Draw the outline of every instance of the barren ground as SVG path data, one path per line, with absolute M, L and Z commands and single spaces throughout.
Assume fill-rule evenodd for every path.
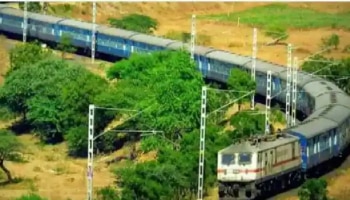
M 190 18 L 193 13 L 198 15 L 228 13 L 232 12 L 243 11 L 257 6 L 266 5 L 267 3 L 236 2 L 200 3 L 178 3 L 154 2 L 132 3 L 98 3 L 98 7 L 97 22 L 108 24 L 108 18 L 112 17 L 117 18 L 132 13 L 138 13 L 147 15 L 157 19 L 160 23 L 155 35 L 165 35 L 171 32 L 190 32 L 191 22 Z M 197 34 L 202 34 L 210 37 L 211 42 L 208 46 L 212 46 L 219 49 L 227 50 L 245 55 L 251 55 L 252 49 L 252 28 L 242 24 L 224 22 L 204 20 L 197 20 Z M 334 33 L 338 34 L 340 38 L 341 44 L 338 51 L 334 51 L 327 56 L 339 58 L 347 55 L 341 52 L 345 45 L 350 45 L 350 33 L 340 29 L 322 28 L 314 30 L 287 30 L 290 36 L 286 42 L 291 43 L 299 49 L 293 54 L 301 59 L 320 50 L 321 38 L 326 37 Z M 273 40 L 264 35 L 262 31 L 258 31 L 258 58 L 281 64 L 286 64 L 286 46 L 264 46 L 264 44 Z M 338 13 L 350 10 L 350 3 L 287 3 L 292 7 L 309 8 L 328 13 Z M 72 17 L 84 20 L 91 21 L 91 3 L 75 3 L 74 10 Z
M 8 166 L 15 176 L 23 178 L 25 180 L 17 184 L 0 187 L 0 196 L 5 200 L 18 196 L 29 191 L 37 191 L 42 195 L 52 200 L 79 199 L 84 199 L 86 195 L 86 160 L 67 158 L 65 144 L 53 146 L 44 146 L 36 144 L 38 140 L 28 135 L 23 135 L 18 137 L 26 146 L 26 158 L 31 162 L 19 164 L 9 163 Z M 157 19 L 160 24 L 156 34 L 165 35 L 172 31 L 181 32 L 190 32 L 190 17 L 192 13 L 201 14 L 207 14 L 226 13 L 244 10 L 268 3 L 160 3 L 142 2 L 144 3 L 98 3 L 97 23 L 106 23 L 109 17 L 119 17 L 126 14 L 135 13 L 142 13 Z M 213 21 L 197 20 L 197 33 L 210 36 L 211 40 L 210 46 L 246 55 L 251 55 L 252 28 L 242 24 L 217 22 Z M 338 29 L 322 28 L 314 30 L 288 30 L 290 36 L 287 41 L 299 47 L 296 56 L 303 58 L 319 50 L 319 45 L 322 38 L 333 33 L 340 35 L 341 45 L 339 49 L 350 43 L 350 32 Z M 350 188 L 348 184 L 350 171 L 349 167 L 334 172 L 335 176 L 328 177 L 330 194 L 338 199 L 347 199 Z M 285 46 L 263 46 L 263 44 L 272 40 L 260 32 L 258 36 L 259 51 L 257 57 L 284 65 L 286 61 Z M 289 3 L 289 5 L 297 7 L 306 7 L 325 12 L 336 13 L 350 10 L 350 3 L 335 3 Z M 107 158 L 97 158 L 95 164 L 94 187 L 107 186 L 114 181 L 113 175 L 101 160 L 105 160 Z M 72 17 L 91 21 L 91 3 L 69 3 L 74 5 Z M 1 64 L 0 69 L 1 74 L 7 70 L 8 64 L 8 52 L 1 38 L 0 55 Z M 103 66 L 98 67 L 90 66 L 90 70 L 103 76 Z M 339 50 L 332 52 L 329 56 L 340 58 L 347 55 Z M 294 192 L 292 195 L 283 195 L 277 199 L 297 199 Z M 114 154 L 120 155 L 128 152 L 127 148 Z M 212 197 L 208 198 L 212 200 L 217 199 L 215 189 Z M 84 59 L 80 59 L 83 63 L 88 64 Z M 0 76 L 0 83 L 4 80 Z

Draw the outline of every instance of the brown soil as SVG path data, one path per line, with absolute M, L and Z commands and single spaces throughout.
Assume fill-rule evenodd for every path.
M 29 135 L 23 135 L 18 137 L 25 146 L 25 158 L 30 162 L 21 164 L 15 163 L 7 163 L 7 165 L 15 177 L 20 177 L 24 179 L 22 182 L 1 187 L 0 191 L 0 195 L 4 200 L 13 198 L 29 192 L 30 191 L 36 191 L 41 195 L 52 200 L 60 200 L 69 198 L 76 199 L 82 199 L 86 198 L 86 166 L 87 164 L 85 159 L 71 159 L 66 156 L 66 145 L 62 144 L 53 146 L 39 146 L 37 139 Z M 113 183 L 114 179 L 108 168 L 104 166 L 104 163 L 98 162 L 99 158 L 97 158 L 95 163 L 94 180 L 94 187 L 96 188 L 106 186 Z
M 98 7 L 97 22 L 108 24 L 108 18 L 112 17 L 116 18 L 131 13 L 138 13 L 147 15 L 157 19 L 160 23 L 155 35 L 165 35 L 171 31 L 182 32 L 190 32 L 190 17 L 193 12 L 198 15 L 203 14 L 210 14 L 242 11 L 257 6 L 265 5 L 266 3 L 231 2 L 229 3 L 220 2 L 216 3 L 185 3 L 145 2 L 141 3 L 98 3 Z M 210 36 L 211 40 L 210 46 L 229 51 L 246 55 L 251 55 L 252 50 L 252 28 L 244 25 L 237 26 L 237 23 L 228 23 L 209 21 L 197 20 L 197 33 Z M 342 45 L 338 51 L 334 51 L 327 55 L 338 58 L 344 57 L 347 55 L 341 52 L 345 45 L 350 45 L 350 32 L 346 32 L 342 30 L 335 30 L 323 28 L 315 30 L 288 30 L 290 36 L 286 42 L 291 43 L 298 48 L 294 55 L 302 59 L 320 50 L 320 39 L 334 33 L 338 34 Z M 273 40 L 268 38 L 260 31 L 258 34 L 258 58 L 281 64 L 286 64 L 286 46 L 264 46 L 264 44 Z M 306 7 L 325 12 L 334 13 L 346 11 L 350 10 L 350 3 L 335 3 L 287 3 L 295 7 Z M 91 3 L 73 3 L 75 4 L 73 17 L 84 20 L 91 21 Z

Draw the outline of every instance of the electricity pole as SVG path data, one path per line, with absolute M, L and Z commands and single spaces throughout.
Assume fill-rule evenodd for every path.
M 93 15 L 92 20 L 92 29 L 91 50 L 91 62 L 94 63 L 95 57 L 96 38 L 96 3 L 95 1 L 93 2 L 92 15 Z
M 286 92 L 286 111 L 285 115 L 286 119 L 286 124 L 287 128 L 290 127 L 291 123 L 290 114 L 290 99 L 291 101 L 290 95 L 291 91 L 290 90 L 291 84 L 292 66 L 292 45 L 290 44 L 288 44 L 287 52 L 287 75 Z
M 251 77 L 254 82 L 255 82 L 256 74 L 255 76 L 256 68 L 256 64 L 257 48 L 257 28 L 254 28 L 253 31 L 253 36 L 252 53 L 252 60 Z M 255 101 L 254 97 L 255 97 L 253 93 L 251 100 L 251 110 L 254 110 L 255 106 Z
M 24 3 L 23 21 L 23 43 L 26 43 L 27 39 L 27 31 L 28 15 L 28 2 L 29 1 L 25 0 Z
M 296 125 L 296 118 L 297 100 L 297 87 L 298 65 L 298 61 L 297 57 L 294 57 L 293 68 L 292 84 L 292 114 L 291 125 L 294 126 Z
M 148 109 L 148 108 L 142 111 L 123 109 L 115 108 L 99 107 L 95 105 L 91 104 L 89 105 L 88 124 L 88 153 L 87 174 L 87 200 L 93 200 L 93 170 L 94 144 L 94 140 L 108 132 L 113 132 L 113 130 L 108 130 L 96 136 L 94 136 L 94 127 L 95 113 L 96 109 L 111 110 L 118 111 L 137 112 L 137 113 L 126 119 L 123 121 L 125 122 L 139 115 L 143 112 Z M 150 132 L 155 133 L 161 131 L 144 131 L 134 130 L 130 131 L 126 130 L 116 130 L 119 132 Z
M 265 135 L 268 135 L 270 132 L 270 117 L 271 99 L 271 85 L 272 73 L 273 72 L 269 71 L 267 73 L 267 77 L 266 94 L 266 100 L 265 117 Z
M 196 15 L 193 14 L 192 16 L 191 31 L 191 42 L 190 47 L 191 55 L 191 59 L 195 60 L 194 59 L 195 43 L 196 33 L 196 24 L 195 19 L 196 21 Z
M 216 89 L 208 88 L 205 86 L 202 87 L 201 104 L 201 112 L 200 133 L 200 139 L 199 156 L 199 160 L 198 181 L 198 187 L 197 200 L 203 200 L 203 192 L 204 176 L 205 146 L 205 142 L 206 124 L 206 120 L 210 115 L 215 113 L 225 108 L 233 103 L 235 103 L 241 99 L 246 97 L 252 94 L 254 94 L 255 91 L 248 92 L 244 91 L 247 94 L 245 94 L 240 97 L 217 109 L 213 111 L 206 115 L 207 91 L 209 89 L 219 91 L 220 91 L 220 89 Z
M 203 193 L 204 173 L 204 159 L 205 145 L 206 121 L 206 106 L 207 94 L 207 90 L 206 86 L 203 86 L 202 88 L 201 103 L 201 113 L 200 132 L 200 140 L 199 159 L 199 169 L 198 174 L 199 172 L 198 179 L 198 194 L 197 198 L 198 200 L 202 200 L 203 198 Z

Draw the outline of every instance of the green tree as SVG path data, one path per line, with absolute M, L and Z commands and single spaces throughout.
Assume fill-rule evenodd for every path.
M 27 9 L 30 12 L 40 13 L 42 9 L 42 7 L 40 3 L 41 2 L 28 2 Z M 19 2 L 18 4 L 20 9 L 23 10 L 24 10 L 24 2 Z
M 349 94 L 350 94 L 350 84 L 349 80 L 350 72 L 350 58 L 345 58 L 340 60 L 330 59 L 318 55 L 311 58 L 312 62 L 305 62 L 302 66 L 302 70 L 313 74 L 318 75 L 333 82 L 340 88 Z
M 97 199 L 100 200 L 120 200 L 118 192 L 112 187 L 111 186 L 107 186 L 107 187 L 102 188 L 97 191 Z
M 299 199 L 302 200 L 326 200 L 328 199 L 327 194 L 327 182 L 323 179 L 309 179 L 302 185 L 298 192 Z
M 64 33 L 61 37 L 60 41 L 57 45 L 57 49 L 61 51 L 62 52 L 61 56 L 63 60 L 64 59 L 67 52 L 68 53 L 73 53 L 77 50 L 76 49 L 72 44 L 72 36 L 70 34 Z
M 122 199 L 135 199 L 136 195 L 145 199 L 174 199 L 178 200 L 183 199 L 193 199 L 197 186 L 197 182 L 199 146 L 199 130 L 197 129 L 184 135 L 179 143 L 179 149 L 173 149 L 166 145 L 162 146 L 160 145 L 158 150 L 157 161 L 142 163 L 137 164 L 133 166 L 116 172 L 122 191 Z M 205 174 L 206 178 L 204 184 L 205 191 L 216 183 L 216 165 L 217 151 L 231 143 L 228 135 L 222 133 L 221 129 L 217 126 L 209 125 L 207 128 L 206 141 Z
M 163 52 L 155 52 L 150 55 L 145 54 L 135 55 L 131 56 L 129 60 L 122 61 L 117 63 L 106 72 L 110 79 L 117 78 L 123 78 L 118 84 L 114 93 L 120 93 L 119 95 L 131 100 L 130 102 L 120 99 L 110 103 L 114 107 L 133 106 L 134 109 L 141 110 L 145 109 L 132 126 L 149 129 L 150 127 L 159 130 L 165 131 L 167 137 L 172 139 L 177 138 L 178 133 L 183 133 L 198 126 L 199 120 L 199 114 L 201 87 L 204 83 L 200 74 L 196 69 L 194 64 L 190 59 L 187 53 L 183 51 L 167 51 Z M 122 81 L 125 85 L 121 88 Z M 131 101 L 135 105 L 129 105 Z M 128 85 L 126 92 L 126 85 Z
M 0 99 L 3 104 L 15 112 L 23 113 L 24 119 L 28 121 L 37 131 L 42 141 L 53 143 L 61 142 L 64 138 L 71 139 L 77 143 L 73 144 L 69 141 L 70 153 L 80 153 L 85 154 L 82 149 L 86 147 L 86 143 L 76 141 L 82 141 L 86 140 L 87 132 L 80 131 L 72 133 L 71 128 L 76 128 L 81 126 L 85 126 L 88 121 L 87 114 L 89 104 L 94 103 L 96 98 L 103 92 L 108 85 L 107 81 L 100 77 L 90 72 L 81 66 L 60 59 L 50 58 L 28 66 L 24 66 L 13 72 L 6 78 L 3 86 L 0 90 Z M 109 121 L 113 119 L 115 113 L 107 112 L 99 112 L 95 119 L 96 123 L 95 127 L 97 132 L 103 129 Z M 100 150 L 110 150 L 114 141 L 102 137 L 98 140 L 104 141 L 103 145 L 99 145 Z M 65 137 L 68 132 L 70 136 Z
M 235 140 L 236 139 L 246 138 L 250 136 L 263 133 L 265 128 L 265 120 L 264 115 L 253 113 L 242 111 L 243 112 L 239 112 L 231 117 L 231 119 L 230 124 L 236 129 L 232 132 L 232 136 Z
M 28 66 L 36 63 L 51 56 L 52 55 L 52 51 L 45 49 L 42 48 L 38 42 L 31 42 L 33 43 L 18 44 L 12 49 L 10 51 L 10 69 L 7 74 L 7 75 L 11 73 L 13 71 L 23 66 Z
M 114 27 L 124 29 L 130 30 L 143 33 L 151 33 L 155 30 L 157 29 L 158 23 L 156 20 L 150 17 L 145 15 L 135 14 L 130 14 L 120 19 L 110 18 L 109 19 L 109 24 Z
M 238 109 L 241 110 L 241 106 L 243 102 L 248 101 L 252 97 L 249 95 L 244 98 L 240 97 L 242 96 L 249 92 L 254 91 L 255 91 L 256 85 L 254 81 L 252 80 L 250 75 L 246 72 L 239 69 L 231 69 L 229 77 L 227 83 L 229 89 L 231 90 L 235 90 L 237 92 L 233 92 L 232 98 L 236 99 L 241 98 L 241 99 L 238 100 Z
M 3 170 L 7 176 L 8 182 L 12 182 L 13 180 L 13 178 L 10 171 L 8 170 L 4 164 L 5 161 L 9 161 L 14 160 L 17 156 L 18 151 L 21 149 L 21 145 L 14 134 L 6 130 L 0 130 L 0 166 L 1 170 Z

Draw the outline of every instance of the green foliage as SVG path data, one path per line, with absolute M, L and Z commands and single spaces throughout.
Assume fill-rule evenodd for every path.
M 38 62 L 43 59 L 50 57 L 52 54 L 52 52 L 47 50 L 43 49 L 38 42 L 32 42 L 34 43 L 18 44 L 10 51 L 10 65 L 11 67 L 7 75 L 11 73 L 13 71 L 23 66 L 26 66 L 34 64 Z
M 3 121 L 11 120 L 15 118 L 16 116 L 10 109 L 4 106 L 1 106 L 0 104 L 0 120 Z
M 241 109 L 241 104 L 246 101 L 248 101 L 251 97 L 251 95 L 245 96 L 247 97 L 241 98 L 241 97 L 249 92 L 254 91 L 256 86 L 255 82 L 252 80 L 250 75 L 246 72 L 242 70 L 238 69 L 231 69 L 229 77 L 227 83 L 229 89 L 231 90 L 235 90 L 237 92 L 233 92 L 232 98 L 235 99 L 242 98 L 238 100 L 239 110 Z
M 326 200 L 328 199 L 327 194 L 327 182 L 323 179 L 309 179 L 302 185 L 298 192 L 299 199 L 302 200 Z
M 265 28 L 271 27 L 294 28 L 300 28 L 305 29 L 326 27 L 337 28 L 350 28 L 348 21 L 350 20 L 350 12 L 340 13 L 326 13 L 306 8 L 289 7 L 287 4 L 277 3 L 266 5 L 264 6 L 256 7 L 243 11 L 231 13 L 229 15 L 225 14 L 216 14 L 203 17 L 216 20 L 235 22 L 240 18 L 240 23 L 247 24 L 250 26 L 253 26 Z
M 108 87 L 107 81 L 100 77 L 91 73 L 82 67 L 53 57 L 53 56 L 26 64 L 23 57 L 27 56 L 23 53 L 17 54 L 20 61 L 23 60 L 23 64 L 19 63 L 17 68 L 6 77 L 4 85 L 0 90 L 0 99 L 2 104 L 7 107 L 13 112 L 23 114 L 25 121 L 35 128 L 42 141 L 53 143 L 60 142 L 65 138 L 69 140 L 69 151 L 71 155 L 80 156 L 86 155 L 86 151 L 82 150 L 87 146 L 84 140 L 87 136 L 87 132 L 80 126 L 86 126 L 88 108 L 89 104 L 95 102 L 95 98 L 101 102 L 97 97 Z M 95 122 L 96 132 L 101 131 L 106 124 L 112 119 L 115 113 L 100 111 L 97 115 Z M 101 136 L 96 142 L 104 141 L 103 144 L 96 146 L 102 151 L 106 150 L 110 151 L 115 141 Z M 18 47 L 25 49 L 27 47 Z
M 36 194 L 32 193 L 28 194 L 26 194 L 19 197 L 14 200 L 47 200 L 47 199 L 40 196 Z
M 350 72 L 350 58 L 347 58 L 340 60 L 329 59 L 319 55 L 314 57 L 310 59 L 312 60 L 316 60 L 312 62 L 305 62 L 302 66 L 302 70 L 303 70 L 310 73 L 314 73 L 315 75 L 319 75 L 335 83 L 336 85 L 349 94 L 350 94 L 350 84 L 349 80 Z
M 113 187 L 109 186 L 102 188 L 97 191 L 97 199 L 100 200 L 120 200 L 120 199 L 117 192 Z
M 157 136 L 150 136 L 148 137 L 144 137 L 146 138 L 142 139 L 141 148 L 141 150 L 145 152 L 149 152 L 155 150 L 162 149 L 160 148 L 165 148 L 172 149 L 173 147 L 172 143 L 164 138 Z
M 61 51 L 62 51 L 62 59 L 63 59 L 66 53 L 73 53 L 77 50 L 76 49 L 72 44 L 72 36 L 68 34 L 64 33 L 61 37 L 61 39 L 59 43 L 57 45 L 57 49 Z
M 239 112 L 231 117 L 230 123 L 235 129 L 231 134 L 232 138 L 236 139 L 240 139 L 247 138 L 253 135 L 260 134 L 264 132 L 265 126 L 265 116 L 260 114 L 257 114 L 253 112 L 241 111 L 243 112 Z
M 146 152 L 157 149 L 157 161 L 136 164 L 116 172 L 119 184 L 123 189 L 120 198 L 124 200 L 137 198 L 150 199 L 186 199 L 192 196 L 197 187 L 199 132 L 198 128 L 200 115 L 199 111 L 201 88 L 204 83 L 200 74 L 186 52 L 182 51 L 166 51 L 164 52 L 155 52 L 149 55 L 145 54 L 134 54 L 129 59 L 117 63 L 107 71 L 107 75 L 110 79 L 119 78 L 118 83 L 115 87 L 110 88 L 100 96 L 101 101 L 110 106 L 141 110 L 144 110 L 138 117 L 123 124 L 117 129 L 127 129 L 160 130 L 164 131 L 164 135 L 151 136 L 143 138 L 141 142 L 141 149 Z M 228 135 L 219 133 L 221 129 L 208 123 L 206 148 L 205 189 L 213 185 L 216 180 L 216 157 L 217 151 L 230 143 Z M 218 108 L 222 98 L 227 100 L 226 96 L 218 96 L 210 100 L 209 109 Z
M 274 124 L 276 122 L 281 123 L 285 123 L 286 121 L 284 113 L 282 112 L 280 106 L 278 105 L 274 107 L 271 110 L 271 120 Z
M 133 55 L 128 59 L 117 63 L 107 71 L 107 76 L 112 79 L 115 78 L 122 78 L 123 80 L 119 81 L 113 93 L 117 96 L 109 105 L 116 107 L 131 108 L 139 110 L 147 109 L 132 123 L 128 126 L 148 129 L 151 127 L 156 130 L 163 130 L 168 138 L 176 137 L 176 133 L 182 133 L 198 126 L 199 120 L 200 93 L 203 82 L 201 75 L 195 68 L 194 64 L 190 59 L 187 53 L 182 51 L 167 51 L 163 52 L 156 52 L 150 55 L 145 54 Z
M 28 2 L 27 9 L 30 12 L 40 13 L 42 9 L 41 4 L 40 6 L 40 2 Z M 23 10 L 24 10 L 24 2 L 19 2 L 18 4 L 20 9 Z
M 4 161 L 9 160 L 7 161 L 12 161 L 18 158 L 18 152 L 21 148 L 21 144 L 17 139 L 15 135 L 11 132 L 10 131 L 1 129 L 0 132 L 0 167 L 6 174 L 9 182 L 13 182 L 11 181 L 13 180 L 10 172 L 6 167 L 5 168 Z
M 145 199 L 190 199 L 197 188 L 198 158 L 199 153 L 198 149 L 199 143 L 199 130 L 197 129 L 192 132 L 184 135 L 180 143 L 180 147 L 177 151 L 166 147 L 160 147 L 158 153 L 158 160 L 149 162 L 136 164 L 127 168 L 116 171 L 120 185 L 123 189 L 121 194 L 123 200 L 130 200 L 141 197 Z M 216 155 L 218 150 L 228 145 L 231 141 L 227 134 L 221 134 L 219 128 L 210 125 L 207 129 L 206 139 L 205 176 L 205 190 L 212 186 L 216 180 Z
M 87 154 L 87 150 L 88 144 L 87 137 L 88 129 L 86 125 L 82 125 L 78 127 L 74 127 L 70 129 L 69 129 L 66 135 L 66 139 L 68 144 L 68 151 L 69 155 L 79 155 L 86 156 Z
M 130 30 L 143 33 L 151 33 L 155 30 L 157 29 L 158 23 L 156 20 L 150 17 L 145 15 L 135 14 L 130 14 L 120 19 L 110 18 L 109 19 L 109 24 L 114 27 L 124 29 Z
M 332 35 L 326 38 L 322 38 L 322 47 L 325 48 L 332 47 L 333 45 L 334 49 L 338 49 L 339 41 L 340 43 L 339 38 L 340 37 L 336 34 L 332 34 Z

